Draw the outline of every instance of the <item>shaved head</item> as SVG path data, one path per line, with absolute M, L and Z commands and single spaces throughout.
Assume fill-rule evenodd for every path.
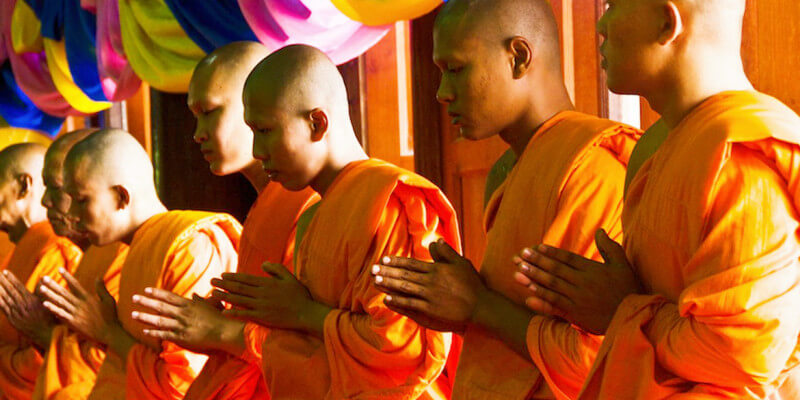
M 77 219 L 77 227 L 87 234 L 92 244 L 101 246 L 120 240 L 127 241 L 144 221 L 157 212 L 163 209 L 155 189 L 153 167 L 148 155 L 138 142 L 127 132 L 117 129 L 102 129 L 89 135 L 84 139 L 73 146 L 69 152 L 64 163 L 64 190 L 72 199 L 70 214 Z
M 46 219 L 46 212 L 40 203 L 44 190 L 42 172 L 46 147 L 39 144 L 29 143 L 22 143 L 9 146 L 0 151 L 0 229 L 7 232 L 12 242 L 17 242 L 27 230 L 30 225 L 37 223 Z
M 75 220 L 68 215 L 71 201 L 69 196 L 63 190 L 63 165 L 67 154 L 76 143 L 98 129 L 82 129 L 66 133 L 58 137 L 49 147 L 45 155 L 42 175 L 45 187 L 45 191 L 41 201 L 43 206 L 47 209 L 47 217 L 57 235 L 66 237 L 82 248 L 86 248 L 88 244 L 86 236 L 75 228 Z
M 212 174 L 222 176 L 240 172 L 245 174 L 255 186 L 260 186 L 255 182 L 265 180 L 256 160 L 252 156 L 252 134 L 243 119 L 242 93 L 246 79 L 254 67 L 269 54 L 269 49 L 257 42 L 242 41 L 231 43 L 216 49 L 202 60 L 195 69 L 190 83 L 187 104 L 198 122 L 192 138 L 200 145 L 200 150 L 208 163 Z
M 323 172 L 338 171 L 339 164 L 367 157 L 355 137 L 350 119 L 347 92 L 343 79 L 334 63 L 320 50 L 306 45 L 291 45 L 276 51 L 258 64 L 247 79 L 244 91 L 245 120 L 254 132 L 253 156 L 259 160 L 271 179 L 277 181 L 289 190 L 301 190 L 310 185 L 316 190 L 320 190 Z
M 561 56 L 558 25 L 549 2 L 545 0 L 451 0 L 443 6 L 436 19 L 436 31 L 447 29 L 451 35 L 478 37 L 501 46 L 509 39 L 516 36 L 524 37 L 532 44 L 540 65 L 545 65 L 559 71 L 561 67 Z

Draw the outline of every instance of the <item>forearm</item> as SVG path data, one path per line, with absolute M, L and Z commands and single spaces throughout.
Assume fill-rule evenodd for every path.
M 246 323 L 237 320 L 227 319 L 225 323 L 221 326 L 220 339 L 216 344 L 215 350 L 219 350 L 234 356 L 239 356 L 246 351 L 246 347 L 244 330 Z
M 322 303 L 311 301 L 305 311 L 298 315 L 299 322 L 302 330 L 306 333 L 319 339 L 322 339 L 324 335 L 324 330 L 325 320 L 328 315 L 333 309 Z
M 125 329 L 120 326 L 114 329 L 114 334 L 108 339 L 106 344 L 109 351 L 110 351 L 117 355 L 121 360 L 126 360 L 132 348 L 139 343 L 136 339 L 129 334 Z
M 530 361 L 530 355 L 528 351 L 526 338 L 528 325 L 534 314 L 523 307 L 517 305 L 498 293 L 487 288 L 479 297 L 471 323 L 485 330 L 505 343 L 513 350 L 526 359 Z
M 45 353 L 49 349 L 53 334 L 54 325 L 49 325 L 41 329 L 38 329 L 30 334 L 29 338 L 33 344 L 41 353 Z

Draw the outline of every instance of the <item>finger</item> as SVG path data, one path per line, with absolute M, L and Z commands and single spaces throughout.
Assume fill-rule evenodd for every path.
M 440 239 L 431 245 L 435 247 L 437 254 L 442 257 L 452 264 L 463 259 L 464 257 L 460 254 L 453 248 L 443 239 Z
M 224 306 L 220 301 L 210 296 L 207 299 L 193 292 L 192 299 L 194 301 L 203 303 L 218 310 L 223 310 Z
M 421 285 L 405 280 L 377 275 L 374 279 L 375 284 L 379 287 L 385 288 L 397 294 L 404 294 L 419 298 L 423 298 L 427 292 L 427 288 Z
M 0 296 L 0 308 L 3 312 L 5 314 L 8 316 L 12 313 L 10 307 L 6 301 L 5 296 Z
M 559 293 L 534 283 L 527 286 L 531 293 L 531 297 L 535 297 L 540 299 L 556 308 L 566 311 L 571 310 L 574 304 L 570 299 Z
M 550 316 L 560 317 L 566 319 L 566 313 L 553 305 L 537 297 L 528 297 L 525 301 L 527 307 L 531 310 L 537 313 Z
M 145 294 L 151 298 L 155 299 L 170 305 L 178 307 L 184 307 L 189 305 L 190 301 L 187 299 L 172 292 L 162 289 L 149 287 L 144 289 Z
M 235 306 L 247 308 L 253 308 L 256 304 L 256 300 L 251 297 L 244 296 L 231 293 L 228 293 L 217 290 L 213 290 L 213 297 Z
M 101 302 L 107 305 L 116 305 L 116 301 L 112 295 L 111 295 L 102 279 L 96 279 L 95 284 L 95 291 Z
M 400 295 L 388 295 L 383 299 L 388 308 L 389 306 L 408 310 L 421 313 L 426 313 L 428 309 L 429 303 L 425 300 L 408 296 Z
M 266 262 L 262 264 L 262 269 L 269 275 L 277 278 L 284 279 L 288 278 L 293 277 L 286 268 L 280 264 Z
M 11 271 L 5 270 L 3 272 L 3 277 L 13 290 L 23 296 L 26 294 L 31 293 L 27 289 Z
M 89 298 L 89 294 L 87 291 L 77 279 L 65 269 L 61 268 L 59 271 L 62 276 L 65 280 L 70 291 L 78 298 L 84 300 Z
M 242 273 L 223 273 L 221 278 L 216 278 L 212 280 L 212 284 L 214 284 L 214 281 L 230 281 L 239 283 L 244 285 L 253 286 L 260 286 L 268 283 L 275 278 Z
M 139 295 L 133 295 L 132 298 L 133 302 L 151 310 L 162 316 L 176 317 L 181 313 L 181 308 L 160 300 L 150 298 L 145 296 Z
M 163 340 L 176 342 L 182 340 L 183 336 L 179 333 L 171 331 L 164 330 L 143 329 L 143 333 L 148 336 L 159 339 Z
M 404 316 L 416 321 L 429 317 L 423 313 L 419 312 L 409 309 L 397 306 L 392 305 L 388 303 L 385 303 L 387 308 L 392 311 L 396 313 Z
M 223 310 L 222 313 L 226 318 L 241 320 L 245 320 L 249 321 L 258 322 L 261 313 L 255 310 L 239 309 L 231 309 L 229 310 Z
M 446 258 L 444 256 L 439 253 L 438 248 L 435 241 L 430 243 L 428 247 L 431 257 L 434 262 L 442 263 L 446 263 L 448 262 Z
M 225 279 L 221 280 L 212 280 L 212 284 L 218 288 L 233 294 L 250 297 L 258 297 L 262 292 L 267 291 L 273 286 L 274 282 L 271 282 L 265 285 L 256 286 L 252 286 L 235 281 Z M 276 278 L 270 278 L 274 280 Z
M 8 299 L 10 303 L 21 304 L 24 300 L 21 293 L 17 289 L 10 281 L 9 278 L 10 273 L 6 269 L 0 277 L 0 284 L 5 292 Z
M 523 286 L 527 287 L 534 283 L 533 282 L 533 281 L 520 271 L 516 271 L 513 276 L 516 282 Z
M 374 265 L 371 272 L 375 277 L 392 278 L 411 282 L 421 284 L 425 284 L 428 280 L 428 274 L 408 270 L 406 269 L 388 266 Z
M 623 247 L 608 236 L 604 229 L 599 229 L 595 235 L 595 242 L 600 253 L 605 262 L 611 264 L 615 264 L 627 265 L 627 255 L 626 255 Z
M 551 275 L 572 285 L 579 284 L 581 277 L 580 272 L 565 264 L 557 260 L 537 252 L 529 253 L 524 249 L 521 255 L 524 257 L 515 256 L 513 260 L 518 266 L 520 271 L 532 279 L 536 278 L 530 274 L 539 270 L 543 271 Z M 539 282 L 545 284 L 545 282 Z
M 147 313 L 134 311 L 130 314 L 132 318 L 139 321 L 157 328 L 169 330 L 178 330 L 183 328 L 183 326 L 180 322 L 175 319 Z
M 67 311 L 53 303 L 49 301 L 45 301 L 43 304 L 45 308 L 46 308 L 55 315 L 59 318 L 69 323 L 74 322 L 74 318 L 73 314 Z
M 555 275 L 554 275 L 535 266 L 531 266 L 525 263 L 519 265 L 519 272 L 532 281 L 530 285 L 528 285 L 529 288 L 535 286 L 553 291 L 567 298 L 574 293 L 577 287 Z M 514 278 L 521 282 L 521 278 Z
M 390 256 L 385 256 L 381 258 L 380 263 L 381 265 L 391 267 L 400 268 L 416 272 L 428 272 L 430 269 L 431 263 L 426 262 L 410 258 Z
M 527 260 L 527 256 L 531 255 L 535 256 L 537 254 L 559 262 L 568 267 L 579 270 L 584 270 L 592 267 L 598 264 L 596 261 L 582 257 L 569 251 L 549 246 L 544 244 L 541 244 L 534 249 L 525 248 L 522 252 L 522 258 Z
M 61 288 L 64 291 L 61 293 L 57 293 L 48 286 L 43 286 L 41 290 L 43 295 L 45 296 L 46 302 L 56 305 L 68 312 L 73 313 L 77 310 L 77 306 L 78 302 L 68 298 L 67 296 L 72 296 L 72 295 Z

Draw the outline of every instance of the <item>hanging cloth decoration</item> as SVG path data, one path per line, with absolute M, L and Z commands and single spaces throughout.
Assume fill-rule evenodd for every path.
M 358 21 L 366 25 L 372 26 L 390 24 L 400 21 L 412 20 L 430 12 L 443 3 L 443 0 L 405 0 L 401 1 L 391 0 L 332 0 L 332 3 L 343 13 L 353 20 Z
M 99 0 L 89 1 L 85 0 L 81 2 L 83 9 L 95 12 L 97 20 L 97 33 L 96 46 L 98 71 L 105 96 L 111 101 L 121 101 L 131 97 L 138 91 L 141 85 L 141 81 L 130 65 L 124 53 L 120 26 L 118 0 Z
M 38 143 L 47 146 L 51 144 L 52 140 L 44 134 L 42 132 L 25 128 L 11 127 L 0 115 L 0 150 L 13 144 L 22 143 Z
M 187 91 L 192 72 L 197 63 L 205 56 L 205 52 L 191 40 L 175 18 L 163 0 L 119 0 L 119 14 L 124 50 L 130 64 L 140 78 L 155 88 L 162 91 L 178 93 Z
M 4 39 L 1 45 L 5 48 L 8 59 L 12 66 L 16 82 L 19 87 L 39 109 L 48 114 L 61 117 L 72 115 L 83 115 L 74 109 L 58 91 L 47 68 L 46 57 L 44 53 L 40 30 L 40 25 L 32 10 L 21 0 L 21 6 L 17 7 L 17 0 L 3 0 L 0 4 L 0 26 L 2 26 Z M 16 27 L 12 32 L 12 25 Z
M 223 0 L 199 2 L 195 0 L 165 0 L 165 2 L 187 35 L 200 47 L 207 53 L 211 53 L 214 49 L 236 41 L 259 41 L 248 25 L 242 13 L 236 0 Z
M 369 27 L 350 19 L 335 7 L 330 1 L 310 0 L 238 0 L 240 8 L 251 28 L 261 42 L 273 51 L 291 44 L 307 44 L 318 48 L 323 51 L 337 64 L 342 64 L 364 53 L 382 38 L 388 32 L 389 26 Z
M 10 63 L 5 62 L 0 70 L 0 114 L 9 125 L 15 127 L 33 129 L 45 132 L 53 137 L 59 131 L 63 122 L 63 118 L 54 117 L 47 114 L 40 110 L 36 106 L 24 92 L 17 86 Z

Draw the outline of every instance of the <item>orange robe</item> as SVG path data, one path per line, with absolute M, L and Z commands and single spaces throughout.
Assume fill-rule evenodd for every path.
M 0 268 L 5 268 L 6 265 L 10 258 L 13 253 L 15 246 L 13 242 L 11 242 L 6 232 L 0 232 Z
M 274 399 L 342 399 L 346 398 L 383 399 L 448 399 L 450 390 L 448 378 L 442 374 L 450 347 L 451 335 L 424 329 L 409 319 L 391 311 L 383 304 L 384 295 L 374 287 L 371 268 L 382 256 L 392 255 L 431 260 L 426 244 L 441 237 L 459 249 L 458 229 L 455 213 L 444 195 L 431 183 L 414 174 L 379 160 L 351 162 L 339 175 L 325 194 L 298 245 L 294 274 L 308 289 L 314 299 L 333 308 L 324 321 L 324 340 L 294 331 L 274 329 L 269 331 L 263 344 L 263 372 Z
M 74 271 L 82 255 L 81 249 L 67 239 L 56 235 L 48 221 L 44 221 L 31 226 L 18 242 L 6 268 L 14 274 L 23 283 L 29 291 L 33 292 L 41 278 L 48 276 L 64 286 L 65 283 L 59 272 L 60 267 L 70 271 Z M 28 340 L 20 335 L 0 312 L 0 399 L 30 399 L 33 391 L 37 375 L 43 362 L 42 355 Z
M 524 248 L 543 243 L 572 251 L 593 259 L 601 259 L 593 241 L 596 230 L 603 227 L 613 237 L 621 237 L 620 221 L 626 164 L 640 132 L 625 125 L 576 112 L 566 111 L 558 114 L 543 124 L 530 140 L 525 150 L 505 180 L 491 197 L 485 213 L 485 226 L 488 232 L 486 253 L 481 265 L 481 273 L 489 287 L 522 306 L 530 291 L 514 281 L 513 275 L 517 267 L 510 260 Z M 575 398 L 588 373 L 601 340 L 557 319 L 535 315 L 530 322 L 527 335 L 527 344 L 532 361 L 519 355 L 507 345 L 479 327 L 469 327 L 464 334 L 464 345 L 457 373 L 453 399 L 482 399 Z
M 209 281 L 225 272 L 235 272 L 241 227 L 237 221 L 228 215 L 193 211 L 171 211 L 151 217 L 136 232 L 122 268 L 119 286 L 118 316 L 125 330 L 139 342 L 132 349 L 125 361 L 112 353 L 108 353 L 100 369 L 89 399 L 106 400 L 124 399 L 139 400 L 162 399 L 181 399 L 192 381 L 203 367 L 206 356 L 190 352 L 170 342 L 157 340 L 144 335 L 143 331 L 147 326 L 131 318 L 132 311 L 146 312 L 145 308 L 132 304 L 132 295 L 142 293 L 146 287 L 154 287 L 170 291 L 181 296 L 188 297 L 195 293 L 201 296 L 208 296 L 212 289 Z
M 97 373 L 105 357 L 105 351 L 97 344 L 87 339 L 63 324 L 54 329 L 49 349 L 45 355 L 44 364 L 40 370 L 33 396 L 33 400 L 73 400 L 86 399 L 94 384 Z M 118 299 L 120 271 L 128 251 L 129 247 L 121 242 L 101 247 L 92 246 L 87 249 L 74 275 L 84 288 L 93 292 L 95 285 L 95 280 L 102 277 L 104 283 L 112 296 Z
M 648 294 L 628 296 L 618 308 L 580 399 L 741 399 L 745 398 L 796 399 L 788 387 L 779 394 L 776 389 L 785 382 L 798 382 L 798 346 L 800 298 L 798 283 L 800 276 L 800 249 L 798 209 L 800 198 L 800 117 L 772 97 L 754 92 L 727 92 L 711 97 L 686 116 L 636 174 L 627 193 L 623 218 L 625 251 Z
M 242 232 L 238 271 L 263 276 L 262 264 L 266 262 L 290 264 L 294 255 L 296 225 L 300 216 L 307 207 L 319 200 L 319 196 L 310 188 L 297 192 L 288 191 L 279 184 L 272 183 L 262 190 L 246 218 Z M 238 357 L 227 355 L 214 355 L 210 356 L 203 369 L 187 391 L 185 400 L 207 400 L 218 399 L 233 400 L 270 399 L 261 371 L 261 347 L 268 330 L 256 324 L 248 323 L 245 329 L 245 339 L 247 346 L 245 353 Z

